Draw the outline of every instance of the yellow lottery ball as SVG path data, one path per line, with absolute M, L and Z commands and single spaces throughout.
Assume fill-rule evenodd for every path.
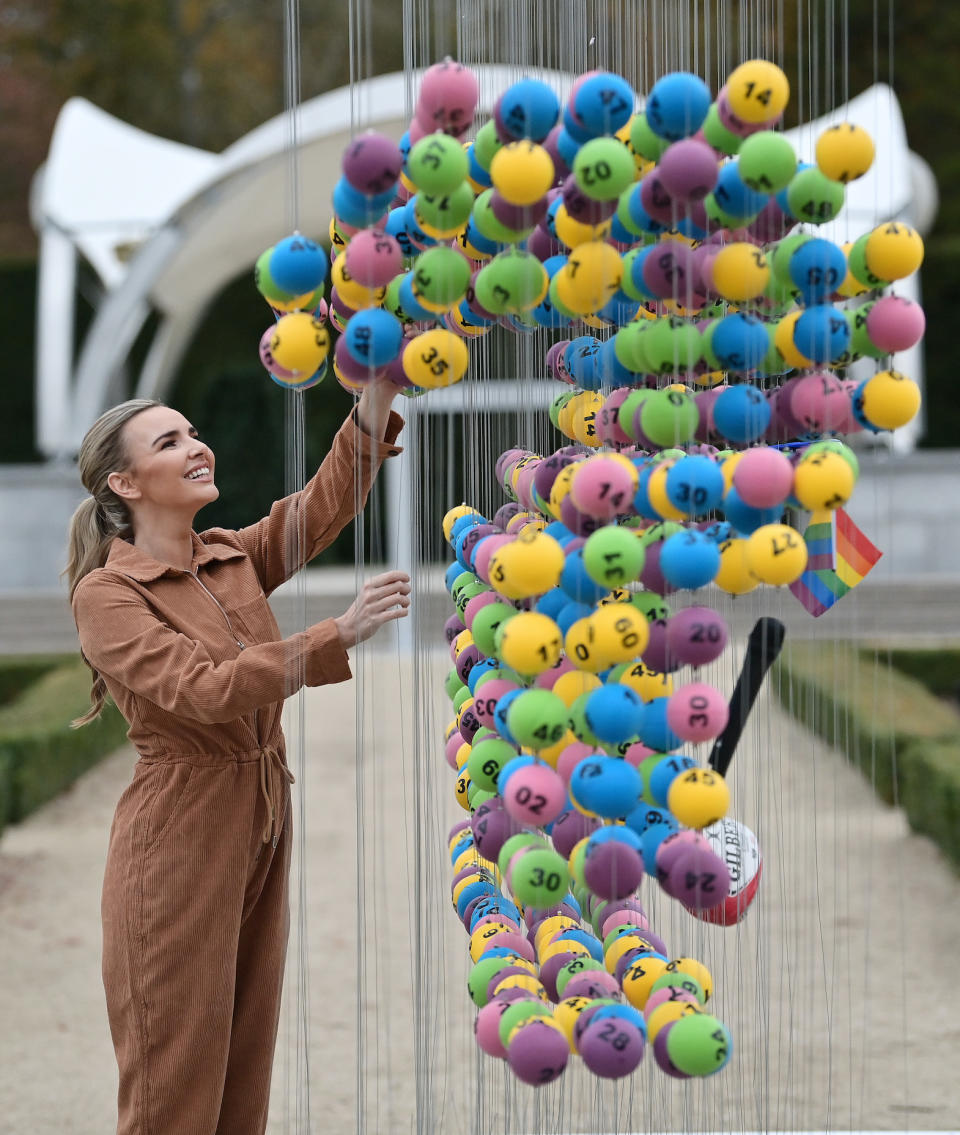
M 869 290 L 868 285 L 861 283 L 853 274 L 849 266 L 850 253 L 854 246 L 854 242 L 845 242 L 841 246 L 847 265 L 845 278 L 837 289 L 838 294 L 846 298 L 852 298 L 865 293 Z
M 484 858 L 477 850 L 474 845 L 465 849 L 454 862 L 454 875 L 468 866 L 487 869 L 499 882 L 499 869 L 497 864 Z
M 824 509 L 833 510 L 842 506 L 850 499 L 856 480 L 852 466 L 839 454 L 828 451 L 817 451 L 797 465 L 794 472 L 793 494 L 803 507 L 811 512 Z
M 556 743 L 538 751 L 537 754 L 538 759 L 548 764 L 556 771 L 560 757 L 565 749 L 571 744 L 575 743 L 577 738 L 569 729 L 564 736 Z
M 339 296 L 347 306 L 355 310 L 360 310 L 375 306 L 383 301 L 385 294 L 385 288 L 372 288 L 364 286 L 352 278 L 347 270 L 345 257 L 339 256 L 333 263 L 331 269 L 331 281 Z
M 456 798 L 458 803 L 465 811 L 470 812 L 470 807 L 468 793 L 471 783 L 471 779 L 466 769 L 462 769 L 459 774 L 456 783 Z
M 620 683 L 629 686 L 645 703 L 661 697 L 669 697 L 673 692 L 673 680 L 671 675 L 657 672 L 649 668 L 643 662 L 638 660 L 627 668 L 619 679 Z
M 562 503 L 570 491 L 573 478 L 582 463 L 578 461 L 564 467 L 556 477 L 550 491 L 549 507 L 551 514 L 557 519 L 561 519 L 561 509 Z
M 873 230 L 866 242 L 865 259 L 868 270 L 879 279 L 890 281 L 907 277 L 917 270 L 922 263 L 924 255 L 923 240 L 915 229 L 899 221 L 894 221 L 882 225 Z
M 772 524 L 762 526 L 749 536 L 746 541 L 745 557 L 748 570 L 761 582 L 773 586 L 788 585 L 800 577 L 806 567 L 808 555 L 806 545 L 800 533 L 788 525 Z
M 541 145 L 528 141 L 517 141 L 502 146 L 493 157 L 489 172 L 494 186 L 505 200 L 517 206 L 532 205 L 543 197 L 554 183 L 555 178 L 554 163 L 548 151 Z
M 549 944 L 552 935 L 564 929 L 580 927 L 580 922 L 565 915 L 554 915 L 548 917 L 538 924 L 534 937 L 535 950 L 539 950 Z
M 773 121 L 781 115 L 789 101 L 790 87 L 786 74 L 775 64 L 766 60 L 754 59 L 741 64 L 730 75 L 726 84 L 728 104 L 734 115 L 751 124 Z
M 774 344 L 788 366 L 800 369 L 810 369 L 814 366 L 813 362 L 801 353 L 796 347 L 794 341 L 794 332 L 797 321 L 803 313 L 803 309 L 798 309 L 787 314 L 778 321 L 774 336 Z
M 608 220 L 593 226 L 576 221 L 568 213 L 565 207 L 561 204 L 556 213 L 554 221 L 554 227 L 558 239 L 569 248 L 573 249 L 587 242 L 601 240 L 610 230 L 612 222 Z
M 692 978 L 700 984 L 704 994 L 704 1004 L 709 1001 L 713 993 L 714 984 L 711 972 L 704 964 L 696 959 L 687 957 L 680 957 L 669 962 L 665 972 L 682 974 Z
M 571 420 L 573 439 L 591 448 L 598 448 L 602 445 L 602 441 L 597 432 L 596 425 L 597 418 L 603 407 L 604 397 L 599 391 L 586 391 L 571 400 Z
M 623 272 L 621 256 L 612 246 L 602 241 L 591 241 L 574 247 L 571 251 L 564 266 L 559 270 L 557 287 L 559 296 L 564 305 L 577 314 L 588 314 L 598 312 L 619 289 Z
M 490 560 L 490 581 L 494 588 L 501 594 L 510 599 L 518 599 L 543 594 L 558 585 L 565 561 L 562 547 L 554 538 L 539 531 L 531 526 L 524 530 L 516 540 L 501 547 Z
M 728 492 L 733 484 L 733 478 L 737 465 L 743 456 L 743 452 L 735 452 L 724 458 L 721 463 L 721 472 L 724 478 L 724 493 Z
M 532 993 L 542 1001 L 549 1002 L 549 998 L 544 987 L 538 979 L 531 974 L 511 974 L 501 980 L 494 989 L 494 996 L 509 989 L 522 989 Z M 519 961 L 510 963 L 519 965 L 525 959 Z
M 455 757 L 455 761 L 457 770 L 461 770 L 468 760 L 472 749 L 471 743 L 465 741 L 462 745 L 458 747 Z
M 454 524 L 460 519 L 465 516 L 481 516 L 474 508 L 466 504 L 462 504 L 449 509 L 445 514 L 442 521 L 442 528 L 445 539 L 449 542 Z
M 561 954 L 574 954 L 580 956 L 589 955 L 589 949 L 584 943 L 574 940 L 565 940 L 565 941 L 546 943 L 539 952 L 539 960 L 541 965 L 554 956 Z
M 731 595 L 742 595 L 754 590 L 758 585 L 758 580 L 751 573 L 747 563 L 746 552 L 747 539 L 736 538 L 723 542 L 720 546 L 721 561 L 719 570 L 713 581 L 721 590 Z
M 595 674 L 609 666 L 611 661 L 601 654 L 596 641 L 596 629 L 590 617 L 585 617 L 574 622 L 567 631 L 564 642 L 564 648 L 568 657 L 577 669 Z
M 689 1016 L 703 1013 L 703 1009 L 698 1005 L 688 1002 L 667 1001 L 657 1006 L 646 1020 L 647 1035 L 650 1043 L 654 1041 L 661 1030 L 667 1025 Z
M 576 1049 L 574 1041 L 574 1029 L 581 1012 L 590 1004 L 592 999 L 585 997 L 570 997 L 562 1000 L 554 1007 L 553 1020 L 559 1027 L 569 1044 L 571 1053 L 575 1053 Z
M 511 926 L 503 922 L 491 922 L 477 928 L 471 936 L 469 950 L 472 962 L 476 963 L 488 945 L 491 938 L 500 933 L 509 932 L 515 932 Z
M 729 789 L 723 777 L 712 769 L 692 768 L 682 773 L 671 782 L 667 796 L 668 808 L 680 823 L 690 828 L 701 829 L 719 821 L 726 815 L 730 801 Z
M 713 260 L 712 268 L 715 290 L 721 297 L 732 302 L 742 302 L 756 298 L 762 294 L 770 279 L 770 270 L 763 252 L 754 245 L 746 242 L 735 242 L 724 247 Z
M 500 658 L 505 664 L 523 675 L 535 675 L 549 669 L 559 661 L 563 643 L 560 631 L 556 623 L 546 615 L 533 611 L 519 613 L 508 620 L 499 632 L 500 644 Z
M 277 365 L 298 375 L 311 376 L 316 372 L 326 359 L 329 352 L 330 336 L 326 326 L 307 312 L 294 312 L 281 317 L 275 327 L 270 340 L 270 351 Z
M 906 424 L 916 416 L 921 404 L 921 392 L 916 382 L 897 371 L 888 370 L 877 373 L 862 386 L 859 395 L 859 405 L 864 418 L 875 428 L 892 430 Z
M 848 122 L 834 125 L 823 132 L 817 140 L 815 153 L 816 163 L 823 174 L 833 180 L 844 184 L 862 177 L 871 167 L 876 153 L 871 135 L 862 127 Z
M 579 696 L 599 688 L 604 683 L 594 674 L 578 670 L 570 670 L 560 676 L 554 684 L 552 690 L 569 708 Z
M 465 629 L 460 631 L 453 641 L 455 659 L 467 647 L 474 644 L 473 636 L 469 629 Z
M 444 387 L 457 383 L 465 376 L 469 360 L 466 344 L 459 336 L 444 328 L 436 328 L 420 334 L 411 339 L 403 351 L 402 362 L 405 375 L 415 385 L 429 389 Z
M 612 604 L 598 608 L 589 618 L 594 626 L 597 648 L 609 665 L 632 660 L 643 652 L 649 640 L 649 626 L 643 613 L 631 604 Z
M 676 464 L 676 460 L 670 459 L 660 463 L 651 474 L 647 482 L 647 495 L 651 506 L 663 520 L 679 521 L 687 519 L 687 514 L 676 508 L 669 500 L 666 489 L 666 479 L 670 469 Z
M 635 1008 L 642 1010 L 650 995 L 653 984 L 666 971 L 667 961 L 661 957 L 648 956 L 638 958 L 626 969 L 622 982 L 622 990 L 628 1002 Z
M 331 254 L 334 259 L 338 252 L 343 250 L 348 242 L 346 236 L 338 225 L 338 221 L 336 217 L 332 217 L 328 229 L 328 234 L 331 245 Z
M 701 374 L 693 375 L 694 384 L 699 387 L 711 388 L 721 384 L 725 378 L 725 372 L 721 371 L 712 371 Z
M 604 954 L 604 964 L 609 974 L 614 974 L 619 961 L 624 954 L 635 948 L 647 948 L 647 943 L 642 936 L 631 934 L 623 934 L 612 942 Z

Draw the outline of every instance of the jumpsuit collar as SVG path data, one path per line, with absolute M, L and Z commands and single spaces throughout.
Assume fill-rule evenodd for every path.
M 109 550 L 105 566 L 117 570 L 139 582 L 148 583 L 168 573 L 176 573 L 180 570 L 155 559 L 129 541 L 119 536 L 114 538 Z M 242 558 L 245 554 L 242 550 L 223 543 L 213 542 L 208 543 L 193 531 L 193 568 L 214 560 L 219 561 Z

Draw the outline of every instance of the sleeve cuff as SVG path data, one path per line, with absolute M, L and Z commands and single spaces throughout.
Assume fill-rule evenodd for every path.
M 305 685 L 316 686 L 349 680 L 352 676 L 347 653 L 339 637 L 333 618 L 322 621 L 308 628 L 305 633 L 308 643 L 305 671 Z
M 404 419 L 395 411 L 391 409 L 383 441 L 374 438 L 360 429 L 356 419 L 356 406 L 351 411 L 342 428 L 349 431 L 355 452 L 367 456 L 373 455 L 381 459 L 399 455 L 403 448 L 394 444 L 405 423 Z

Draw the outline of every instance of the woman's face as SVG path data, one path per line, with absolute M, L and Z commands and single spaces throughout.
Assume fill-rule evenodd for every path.
M 108 481 L 114 492 L 136 510 L 144 507 L 169 509 L 194 513 L 220 496 L 214 481 L 214 454 L 199 438 L 195 429 L 181 413 L 168 407 L 157 406 L 143 411 L 129 420 L 124 427 L 124 443 L 129 462 L 126 471 L 112 473 Z

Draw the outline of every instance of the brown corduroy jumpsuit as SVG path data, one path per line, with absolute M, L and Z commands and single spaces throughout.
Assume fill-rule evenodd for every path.
M 350 679 L 348 659 L 331 618 L 284 640 L 265 597 L 294 572 L 285 555 L 292 524 L 300 528 L 303 563 L 327 547 L 364 503 L 383 458 L 401 452 L 393 443 L 404 421 L 392 412 L 382 443 L 361 432 L 352 413 L 337 434 L 330 452 L 303 491 L 276 503 L 263 521 L 238 531 L 215 529 L 194 535 L 192 571 L 178 570 L 156 561 L 123 539 L 114 539 L 105 566 L 86 575 L 75 591 L 73 607 L 84 655 L 101 675 L 130 727 L 128 737 L 139 753 L 132 780 L 118 802 L 109 842 L 102 898 L 103 974 L 110 1027 L 119 1067 L 118 1135 L 261 1135 L 265 1130 L 289 924 L 288 881 L 291 850 L 290 784 L 281 729 L 282 701 L 301 683 L 313 686 Z

